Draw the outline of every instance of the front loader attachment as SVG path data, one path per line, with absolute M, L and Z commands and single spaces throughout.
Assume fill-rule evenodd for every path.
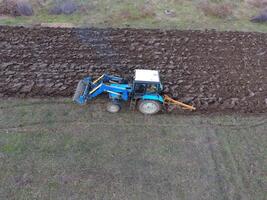
M 86 78 L 82 80 L 80 80 L 77 86 L 73 97 L 73 101 L 78 104 L 82 105 L 86 104 L 87 98 L 87 96 L 90 90 L 91 86 L 91 78 L 89 77 L 87 78 Z
M 106 75 L 107 74 L 103 74 L 103 75 L 96 79 L 97 80 L 92 81 L 91 77 L 87 77 L 80 81 L 79 82 L 76 89 L 73 97 L 73 101 L 78 104 L 82 105 L 86 104 L 87 100 L 95 97 L 104 92 L 108 92 L 109 93 L 113 92 L 114 93 L 118 92 L 117 90 L 122 93 L 127 90 L 116 87 L 110 87 L 111 82 L 112 83 L 121 83 L 125 80 L 124 79 L 119 77 Z M 128 98 L 127 94 L 126 96 L 122 97 Z

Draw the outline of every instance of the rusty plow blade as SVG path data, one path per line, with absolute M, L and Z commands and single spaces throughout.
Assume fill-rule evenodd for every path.
M 182 107 L 180 108 L 187 110 L 194 111 L 197 109 L 194 106 L 188 105 L 182 102 L 175 100 L 170 97 L 166 95 L 164 95 L 164 104 L 169 106 L 178 107 Z

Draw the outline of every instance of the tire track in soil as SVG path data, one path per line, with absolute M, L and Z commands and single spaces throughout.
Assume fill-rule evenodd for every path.
M 210 153 L 211 159 L 213 160 L 214 166 L 215 182 L 217 185 L 219 194 L 221 194 L 222 200 L 228 199 L 228 197 L 227 192 L 225 188 L 225 184 L 223 182 L 224 177 L 222 175 L 220 171 L 220 166 L 217 159 L 218 154 L 216 154 L 216 148 L 212 142 L 212 140 L 209 133 L 206 137 L 207 142 L 206 142 L 208 145 L 208 149 Z M 208 134 L 208 129 L 207 132 Z
M 85 76 L 90 75 L 94 77 L 107 73 L 128 77 L 133 75 L 134 69 L 141 68 L 159 70 L 165 87 L 164 92 L 187 103 L 195 105 L 200 113 L 223 112 L 266 113 L 267 109 L 267 34 L 261 33 L 224 32 L 206 31 L 153 30 L 145 29 L 95 29 L 31 28 L 0 26 L 0 97 L 68 97 L 72 95 L 78 81 Z
M 242 174 L 243 173 L 238 170 L 238 164 L 235 158 L 229 145 L 229 141 L 225 138 L 223 138 L 220 140 L 217 141 L 221 141 L 220 147 L 224 147 L 225 154 L 224 152 L 223 154 L 221 149 L 221 155 L 225 165 L 228 163 L 230 162 L 230 165 L 228 164 L 228 170 L 232 171 L 231 175 L 234 178 L 231 178 L 233 186 L 231 187 L 234 187 L 233 191 L 235 191 L 235 195 L 234 193 L 232 197 L 227 199 L 232 199 L 232 198 L 236 199 L 248 200 L 251 198 L 249 198 L 244 185 L 244 178 Z M 219 136 L 216 128 L 215 130 L 215 134 L 218 139 Z

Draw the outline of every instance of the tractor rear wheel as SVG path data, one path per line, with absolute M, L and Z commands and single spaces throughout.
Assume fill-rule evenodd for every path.
M 161 109 L 162 106 L 160 102 L 151 100 L 141 100 L 138 104 L 138 109 L 141 113 L 150 115 L 158 113 Z
M 119 103 L 114 102 L 110 102 L 108 103 L 106 108 L 108 112 L 112 113 L 116 113 L 120 111 L 121 107 Z

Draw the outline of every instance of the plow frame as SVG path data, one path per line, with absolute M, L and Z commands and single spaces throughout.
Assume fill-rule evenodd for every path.
M 178 107 L 180 107 L 185 110 L 195 111 L 196 109 L 195 107 L 184 103 L 177 100 L 172 99 L 172 98 L 167 95 L 164 95 L 164 104 L 168 111 L 172 111 L 174 109 Z

